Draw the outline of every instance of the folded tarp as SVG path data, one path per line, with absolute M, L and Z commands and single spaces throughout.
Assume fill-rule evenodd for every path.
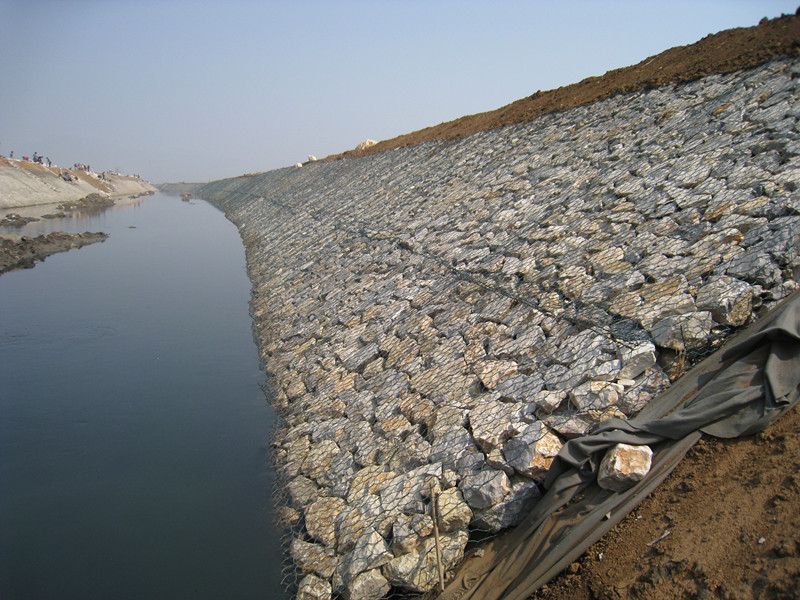
M 794 406 L 800 397 L 800 293 L 795 293 L 769 314 L 731 340 L 721 349 L 699 364 L 630 420 L 610 419 L 601 423 L 588 435 L 568 442 L 554 460 L 545 482 L 546 494 L 517 528 L 491 542 L 465 561 L 438 599 L 523 600 L 555 576 L 620 521 L 663 481 L 703 433 L 717 437 L 728 438 L 757 433 Z M 597 469 L 606 451 L 618 443 L 648 445 L 654 450 L 653 464 L 647 476 L 627 491 L 617 492 L 601 489 L 596 482 Z

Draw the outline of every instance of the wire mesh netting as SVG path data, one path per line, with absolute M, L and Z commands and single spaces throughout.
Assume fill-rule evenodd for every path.
M 469 544 L 515 525 L 537 501 L 548 466 L 565 441 L 584 434 L 605 418 L 630 418 L 700 358 L 714 351 L 731 334 L 796 289 L 800 266 L 800 147 L 797 60 L 777 60 L 750 71 L 712 76 L 693 83 L 626 95 L 456 141 L 431 143 L 356 160 L 318 163 L 205 185 L 200 194 L 217 202 L 240 228 L 254 285 L 252 309 L 262 360 L 271 382 L 267 393 L 282 419 L 271 440 L 280 481 L 275 494 L 286 530 L 286 585 L 301 598 L 407 596 L 434 589 L 462 559 Z

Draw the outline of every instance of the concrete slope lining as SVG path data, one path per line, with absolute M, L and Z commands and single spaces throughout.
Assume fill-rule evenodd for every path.
M 155 193 L 156 188 L 144 180 L 134 177 L 106 173 L 102 174 L 75 169 L 63 169 L 55 166 L 51 167 L 22 160 L 7 159 L 0 157 L 0 209 L 4 209 L 74 201 L 95 193 L 115 197 Z

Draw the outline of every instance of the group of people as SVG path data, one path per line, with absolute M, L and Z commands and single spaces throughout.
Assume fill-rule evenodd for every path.
M 44 165 L 46 163 L 49 168 L 53 165 L 49 157 L 45 157 L 34 151 L 32 158 L 28 156 L 23 156 L 21 159 Z M 82 163 L 74 163 L 74 170 L 81 170 L 87 173 L 93 173 L 91 167 Z M 77 177 L 70 175 L 67 171 L 63 171 L 60 176 L 67 181 L 77 181 Z M 99 175 L 99 179 L 107 180 L 104 172 Z M 9 155 L 9 158 L 14 159 L 14 151 L 12 150 Z
M 30 161 L 35 163 L 44 165 L 46 161 L 48 167 L 52 166 L 51 160 L 47 157 L 40 155 L 36 152 L 34 152 L 32 158 L 28 156 L 22 156 L 23 160 Z M 9 158 L 14 158 L 14 151 L 12 150 L 9 155 Z

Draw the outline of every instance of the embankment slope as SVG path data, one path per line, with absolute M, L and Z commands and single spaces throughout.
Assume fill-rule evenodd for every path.
M 751 68 L 775 57 L 796 55 L 800 49 L 800 18 L 795 15 L 785 15 L 774 19 L 763 19 L 758 26 L 732 29 L 709 35 L 694 44 L 672 48 L 632 66 L 612 70 L 601 76 L 587 78 L 579 82 L 553 90 L 540 91 L 495 110 L 463 117 L 383 141 L 362 150 L 351 150 L 328 157 L 324 160 L 366 155 L 418 144 L 426 141 L 458 138 L 473 133 L 526 121 L 547 113 L 585 105 L 614 95 L 674 83 L 688 82 L 706 75 Z
M 800 269 L 800 68 L 796 16 L 774 20 L 795 36 L 771 60 L 720 74 L 694 73 L 678 86 L 659 81 L 580 106 L 537 115 L 534 119 L 347 160 L 321 162 L 207 184 L 197 194 L 218 203 L 241 230 L 254 289 L 252 307 L 260 354 L 271 383 L 271 398 L 285 420 L 273 446 L 286 493 L 283 516 L 293 529 L 287 544 L 299 570 L 296 583 L 309 594 L 347 591 L 349 598 L 374 598 L 395 589 L 432 590 L 437 580 L 429 516 L 431 483 L 443 489 L 441 539 L 446 569 L 460 561 L 468 532 L 496 532 L 515 522 L 538 497 L 547 462 L 563 440 L 583 434 L 596 420 L 633 415 L 693 361 L 713 351 L 731 334 L 798 288 Z M 702 464 L 712 458 L 703 448 L 690 455 L 684 471 L 642 538 L 670 523 L 669 543 L 630 550 L 612 580 L 596 555 L 576 566 L 570 576 L 587 597 L 670 597 L 672 580 L 690 581 L 682 591 L 723 594 L 756 583 L 768 598 L 787 597 L 800 572 L 800 539 L 792 500 L 797 498 L 797 477 L 775 470 L 779 459 L 797 468 L 796 419 L 754 441 L 754 451 L 718 452 L 713 473 Z M 770 498 L 769 517 L 777 526 L 755 539 L 758 505 L 740 516 L 743 495 Z M 694 546 L 699 553 L 755 561 L 752 569 L 733 569 L 731 561 L 693 568 L 685 549 Z M 714 495 L 715 514 L 680 509 L 695 488 L 695 507 L 724 484 L 725 495 Z M 638 554 L 648 552 L 647 572 L 624 571 L 624 561 Z M 746 32 L 750 55 L 758 54 L 758 34 L 770 21 Z M 603 549 L 626 544 L 624 527 Z M 747 467 L 760 455 L 769 477 Z
M 97 175 L 80 170 L 51 167 L 22 160 L 0 158 L 0 208 L 8 208 L 75 201 L 95 192 L 113 197 L 129 196 L 157 192 L 155 187 L 147 182 L 135 177 L 106 174 L 102 179 Z M 69 182 L 61 175 L 66 172 L 70 177 Z

